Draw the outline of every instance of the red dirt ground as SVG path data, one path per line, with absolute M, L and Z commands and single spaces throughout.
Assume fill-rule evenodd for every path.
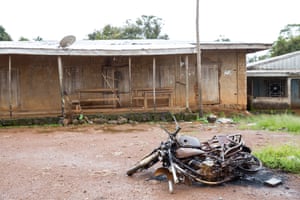
M 139 124 L 135 125 L 128 124 L 124 125 L 90 125 L 62 127 L 14 128 L 0 128 L 0 200 L 15 199 L 91 199 L 95 200 L 118 199 L 128 200 L 139 199 L 171 199 L 175 200 L 184 199 L 208 199 L 216 200 L 247 199 L 270 199 L 274 200 L 281 199 L 300 199 L 300 175 L 278 173 L 285 178 L 282 184 L 276 187 L 269 187 L 262 184 L 254 184 L 250 181 L 242 184 L 239 180 L 217 186 L 193 185 L 175 185 L 175 194 L 169 194 L 167 182 L 153 179 L 152 174 L 158 164 L 146 171 L 138 173 L 130 177 L 126 176 L 126 171 L 145 155 L 159 145 L 167 136 L 160 128 L 159 124 Z M 271 133 L 263 131 L 240 131 L 233 125 L 204 125 L 197 123 L 180 122 L 182 129 L 181 133 L 198 137 L 201 141 L 206 140 L 217 134 L 242 133 L 247 145 L 253 149 L 257 149 L 270 144 L 296 143 L 300 144 L 300 137 L 284 133 Z M 173 124 L 167 127 L 174 128 Z

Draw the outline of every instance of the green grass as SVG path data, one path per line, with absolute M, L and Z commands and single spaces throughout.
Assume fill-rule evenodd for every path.
M 283 170 L 283 171 L 295 173 L 300 173 L 300 146 L 290 145 L 281 145 L 283 146 L 270 147 L 272 146 L 266 147 L 258 151 L 254 152 L 254 155 L 258 157 L 263 163 L 265 166 L 270 168 Z
M 300 174 L 300 144 L 296 145 L 286 145 L 279 146 L 269 146 L 254 152 L 254 153 L 263 163 L 267 167 L 275 169 L 279 169 L 284 171 L 289 172 Z M 239 128 L 242 129 L 262 130 L 275 131 L 282 131 L 291 133 L 296 135 L 300 133 L 300 117 L 290 114 L 280 114 L 268 115 L 255 115 L 248 117 L 244 118 L 236 117 L 235 121 L 239 123 Z
M 240 120 L 240 128 L 243 129 L 263 130 L 276 131 L 285 131 L 290 132 L 296 134 L 300 134 L 300 117 L 298 116 L 293 115 L 289 114 L 282 114 L 278 115 L 257 115 L 245 118 Z

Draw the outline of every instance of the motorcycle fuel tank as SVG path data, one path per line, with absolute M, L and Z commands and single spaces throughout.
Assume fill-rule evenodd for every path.
M 184 158 L 192 156 L 199 155 L 205 152 L 199 149 L 201 145 L 200 141 L 196 138 L 191 136 L 182 135 L 184 136 L 180 136 L 177 140 L 180 146 L 181 147 L 176 150 L 176 157 L 180 158 Z
M 197 138 L 190 136 L 183 135 L 181 136 L 177 139 L 181 147 L 187 147 L 200 148 L 201 145 L 199 140 Z

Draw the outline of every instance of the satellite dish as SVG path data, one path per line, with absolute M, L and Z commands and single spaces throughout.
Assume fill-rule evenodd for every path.
M 76 38 L 76 37 L 72 35 L 67 35 L 69 36 L 65 36 L 61 41 L 60 40 L 59 47 L 65 48 L 71 45 L 75 42 Z

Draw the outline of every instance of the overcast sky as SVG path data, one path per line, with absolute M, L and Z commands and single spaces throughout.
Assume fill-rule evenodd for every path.
M 122 26 L 127 19 L 135 19 L 143 15 L 153 15 L 162 18 L 164 23 L 162 34 L 168 34 L 171 40 L 177 40 L 190 41 L 195 40 L 195 32 L 196 0 L 83 0 L 8 0 L 3 0 L 0 5 L 1 6 L 0 17 L 0 23 L 16 42 L 22 36 L 31 40 L 39 36 L 46 40 L 59 40 L 65 36 L 71 34 L 76 36 L 77 40 L 87 39 L 87 35 L 95 30 L 103 28 L 105 24 L 110 24 L 114 26 Z M 264 42 L 268 43 L 273 42 L 277 39 L 279 32 L 285 25 L 295 23 L 300 24 L 300 0 L 277 0 L 275 1 L 267 0 L 200 0 L 200 41 L 215 41 L 220 34 L 234 42 Z

